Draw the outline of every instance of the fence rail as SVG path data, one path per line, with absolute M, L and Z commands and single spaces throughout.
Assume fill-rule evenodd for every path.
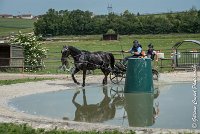
M 197 66 L 200 66 L 200 52 L 180 52 L 179 54 L 172 56 L 172 52 L 174 52 L 170 49 L 168 50 L 164 50 L 160 51 L 160 50 L 157 51 L 164 52 L 164 58 L 155 59 L 154 63 L 154 67 L 161 69 L 161 70 L 165 68 L 168 70 L 170 69 L 172 70 L 175 68 L 190 67 L 194 64 L 197 64 Z M 59 68 L 61 65 L 61 54 L 57 52 L 49 52 L 47 58 L 43 59 L 43 60 L 45 63 L 45 67 L 41 66 L 25 66 L 24 64 L 24 60 L 26 60 L 22 57 L 4 58 L 0 58 L 0 64 L 0 68 L 19 68 L 23 70 L 23 69 L 28 68 L 37 68 L 44 69 L 50 72 L 56 72 Z M 127 55 L 131 55 L 128 53 L 122 53 L 122 51 L 108 51 L 111 52 L 115 57 L 116 61 L 118 61 L 122 59 Z M 69 62 L 70 66 L 73 66 L 73 60 L 69 58 Z M 14 61 L 15 60 L 14 64 L 10 64 L 10 62 Z M 7 64 L 1 64 L 3 62 L 7 62 Z
M 43 66 L 32 66 L 24 65 L 24 62 L 25 58 L 23 57 L 14 57 L 10 58 L 0 58 L 0 69 L 5 68 L 3 69 L 7 68 L 5 69 L 14 68 L 22 69 L 23 72 L 25 68 L 43 68 Z

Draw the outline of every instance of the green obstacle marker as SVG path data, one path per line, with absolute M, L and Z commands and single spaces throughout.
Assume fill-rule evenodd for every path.
M 153 93 L 125 93 L 125 103 L 126 101 L 125 110 L 126 110 L 129 124 L 129 126 L 136 127 L 142 127 L 151 126 L 155 123 L 154 116 L 153 100 L 154 96 Z
M 153 81 L 152 74 L 151 59 L 149 58 L 131 58 L 129 59 L 128 60 L 127 70 L 126 73 L 125 86 L 124 91 L 125 93 L 140 92 L 147 92 L 152 93 L 153 91 Z

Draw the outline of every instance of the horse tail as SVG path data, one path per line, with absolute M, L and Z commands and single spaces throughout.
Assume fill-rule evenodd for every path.
M 109 53 L 111 63 L 110 61 L 110 65 L 113 70 L 114 69 L 115 59 L 113 54 L 111 53 Z

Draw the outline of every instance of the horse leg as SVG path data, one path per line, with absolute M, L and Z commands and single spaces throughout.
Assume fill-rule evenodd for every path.
M 105 85 L 107 84 L 107 77 L 109 74 L 111 72 L 106 69 L 101 69 L 104 74 L 105 77 L 104 78 L 102 84 Z
M 81 105 L 75 101 L 75 100 L 77 96 L 80 92 L 81 91 L 79 91 L 75 93 L 73 97 L 72 102 L 76 107 L 77 108 L 81 107 Z
M 78 68 L 76 68 L 72 71 L 72 75 L 71 75 L 74 82 L 75 83 L 79 85 L 81 83 L 77 82 L 77 81 L 74 76 L 76 73 L 80 71 Z
M 87 101 L 85 93 L 85 89 L 83 89 L 83 103 L 86 107 L 87 105 Z
M 84 69 L 83 72 L 83 80 L 82 87 L 86 86 L 85 85 L 85 81 L 86 75 L 87 70 Z

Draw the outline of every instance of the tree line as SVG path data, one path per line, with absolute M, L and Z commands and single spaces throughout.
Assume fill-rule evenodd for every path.
M 180 33 L 200 33 L 200 10 L 195 9 L 194 7 L 189 10 L 184 12 L 174 13 L 170 13 L 154 15 L 144 15 L 136 14 L 132 13 L 127 10 L 120 14 L 111 13 L 107 15 L 93 15 L 93 13 L 88 11 L 75 10 L 71 11 L 65 10 L 56 11 L 55 9 L 49 9 L 44 15 L 40 16 L 38 20 L 34 24 L 34 31 L 36 35 L 41 35 L 45 36 L 50 35 L 54 36 L 63 35 L 87 35 L 104 34 L 110 29 L 112 29 L 118 34 L 126 35 L 131 34 L 157 34 Z

